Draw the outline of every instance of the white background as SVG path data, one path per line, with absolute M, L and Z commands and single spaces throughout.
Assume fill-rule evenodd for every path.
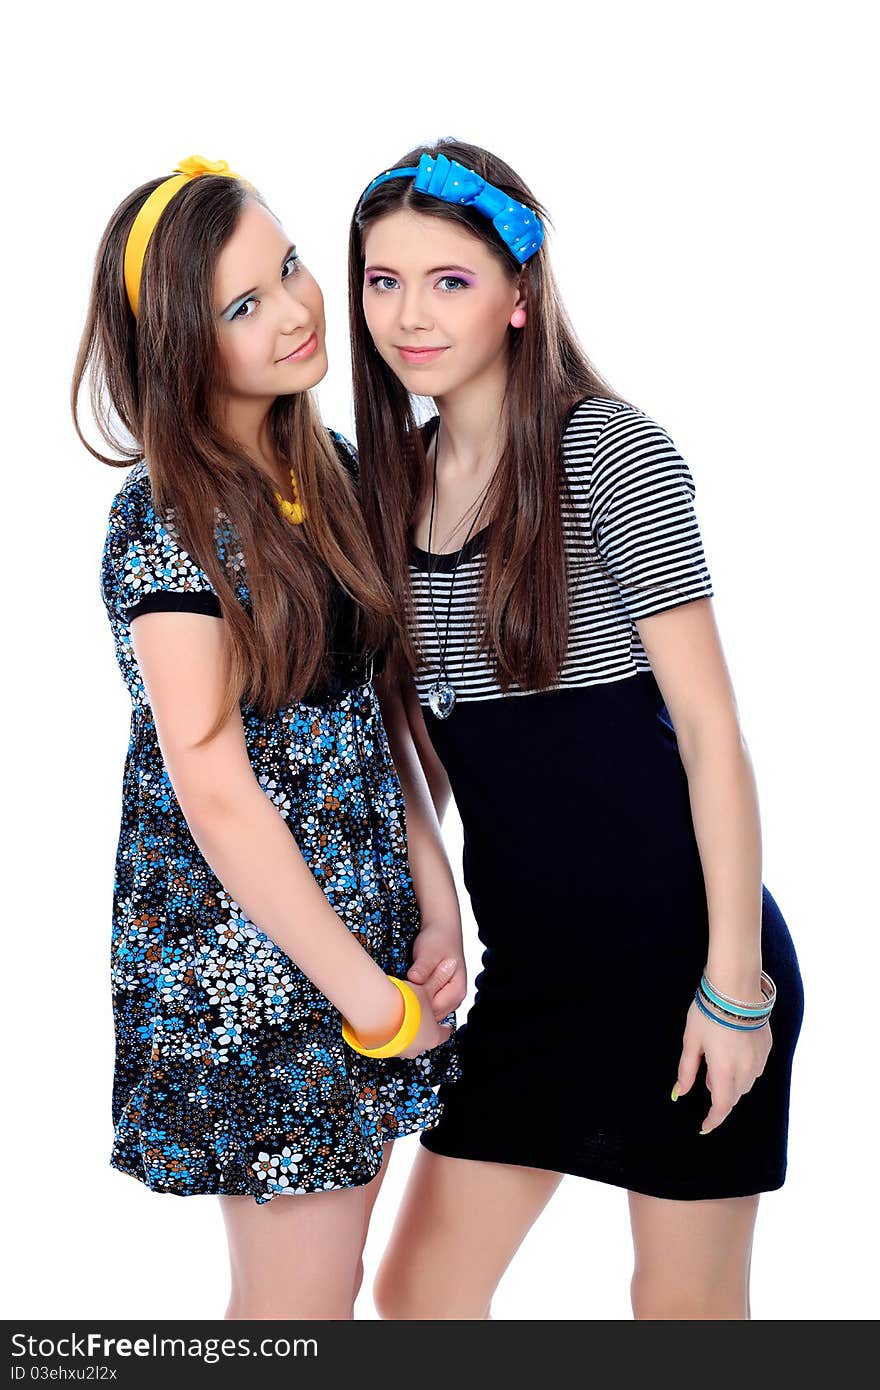
M 129 711 L 98 592 L 98 564 L 110 498 L 124 477 L 93 461 L 74 438 L 65 401 L 98 239 L 112 210 L 130 189 L 192 153 L 224 159 L 263 190 L 326 292 L 331 370 L 318 395 L 326 422 L 350 431 L 344 251 L 351 207 L 368 180 L 415 143 L 449 134 L 492 148 L 520 171 L 554 219 L 551 249 L 564 297 L 587 351 L 615 388 L 667 427 L 692 468 L 719 623 L 761 792 L 766 882 L 791 926 L 806 983 L 807 1015 L 795 1063 L 787 1185 L 762 1199 L 752 1272 L 756 1319 L 871 1318 L 876 1172 L 876 592 L 866 558 L 877 542 L 877 227 L 870 198 L 876 184 L 876 50 L 869 41 L 870 4 L 753 3 L 469 4 L 171 5 L 86 2 L 17 19 L 4 64 L 4 520 L 7 613 L 4 1054 L 8 1070 L 3 1180 L 5 1249 L 11 1257 L 7 1317 L 221 1317 L 226 1298 L 226 1245 L 216 1201 L 158 1196 L 109 1168 L 112 1037 L 108 972 L 110 902 Z M 631 1252 L 624 1192 L 569 1177 L 518 1255 L 494 1302 L 497 1319 L 628 1319 Z M 368 1288 L 418 1141 L 401 1141 L 375 1214 L 358 1317 L 375 1317 Z M 466 915 L 472 980 L 479 962 L 472 919 Z M 459 828 L 449 821 L 449 851 L 458 862 Z

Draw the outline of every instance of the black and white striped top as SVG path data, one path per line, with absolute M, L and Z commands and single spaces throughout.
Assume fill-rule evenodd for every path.
M 563 454 L 570 489 L 562 504 L 570 593 L 570 629 L 567 655 L 554 688 L 571 688 L 618 681 L 651 669 L 635 620 L 714 594 L 694 508 L 695 485 L 687 464 L 662 426 L 637 408 L 605 398 L 590 398 L 575 406 L 564 433 Z M 456 560 L 460 554 L 453 595 L 445 669 L 460 702 L 502 698 L 488 655 L 477 650 L 478 623 L 475 612 L 490 526 L 474 533 L 460 552 L 432 555 L 410 544 L 410 570 L 413 589 L 414 639 L 422 661 L 415 682 L 421 704 L 428 703 L 428 691 L 439 672 L 440 639 L 445 631 L 448 599 Z M 432 614 L 427 581 L 430 569 L 437 623 Z M 514 685 L 506 695 L 529 695 L 530 691 Z

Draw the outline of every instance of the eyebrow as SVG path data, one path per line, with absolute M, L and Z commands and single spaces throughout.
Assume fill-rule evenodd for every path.
M 254 286 L 247 291 L 234 297 L 224 308 L 219 311 L 219 316 L 221 317 L 228 313 L 233 307 L 238 307 L 252 295 L 255 294 L 259 286 Z M 290 257 L 296 250 L 295 245 L 291 244 L 288 248 L 280 263 L 282 269 Z
M 432 268 L 424 272 L 427 275 L 432 275 L 444 270 L 447 271 L 461 271 L 467 274 L 476 275 L 475 271 L 464 266 L 452 265 L 444 265 Z M 365 267 L 364 273 L 377 272 L 389 273 L 393 275 L 397 273 L 392 268 L 378 265 Z

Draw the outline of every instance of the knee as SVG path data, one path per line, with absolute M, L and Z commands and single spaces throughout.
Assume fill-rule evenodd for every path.
M 373 1296 L 376 1310 L 382 1320 L 489 1320 L 491 1301 L 485 1303 L 476 1292 L 460 1286 L 448 1287 L 432 1278 L 420 1278 L 415 1268 L 387 1258 L 380 1267 L 373 1285 Z
M 689 1319 L 693 1316 L 690 1310 L 692 1301 L 680 1288 L 670 1288 L 667 1282 L 654 1275 L 637 1271 L 633 1276 L 630 1288 L 632 1309 L 635 1320 L 666 1320 Z
M 419 1300 L 415 1280 L 409 1277 L 400 1265 L 386 1259 L 380 1266 L 373 1284 L 373 1297 L 376 1310 L 381 1320 L 416 1320 L 423 1316 L 419 1308 Z
M 300 1320 L 304 1319 L 342 1321 L 354 1319 L 353 1300 L 340 1292 L 338 1296 L 315 1302 L 302 1303 L 295 1299 L 288 1300 L 257 1296 L 229 1299 L 223 1320 L 261 1321 L 272 1320 Z
M 743 1320 L 749 1317 L 747 1292 L 735 1282 L 726 1282 L 716 1285 L 709 1282 L 693 1283 L 670 1276 L 670 1270 L 650 1271 L 637 1269 L 631 1281 L 631 1300 L 635 1320 Z
M 373 1285 L 373 1297 L 377 1313 L 382 1320 L 429 1320 L 436 1317 L 436 1301 L 418 1277 L 415 1269 L 399 1259 L 386 1257 L 380 1266 Z

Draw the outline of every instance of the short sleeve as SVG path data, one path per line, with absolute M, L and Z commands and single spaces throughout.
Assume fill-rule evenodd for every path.
M 128 622 L 148 611 L 189 611 L 222 618 L 219 599 L 207 575 L 181 545 L 170 521 L 162 521 L 153 509 L 147 476 L 130 479 L 116 496 L 110 510 L 101 571 L 102 592 L 109 614 Z
M 628 405 L 615 413 L 602 429 L 596 442 L 590 479 L 590 510 L 591 526 L 599 555 L 615 580 L 628 613 L 634 619 L 640 619 L 702 597 L 712 597 L 713 590 L 694 506 L 695 484 L 688 466 L 662 425 Z

